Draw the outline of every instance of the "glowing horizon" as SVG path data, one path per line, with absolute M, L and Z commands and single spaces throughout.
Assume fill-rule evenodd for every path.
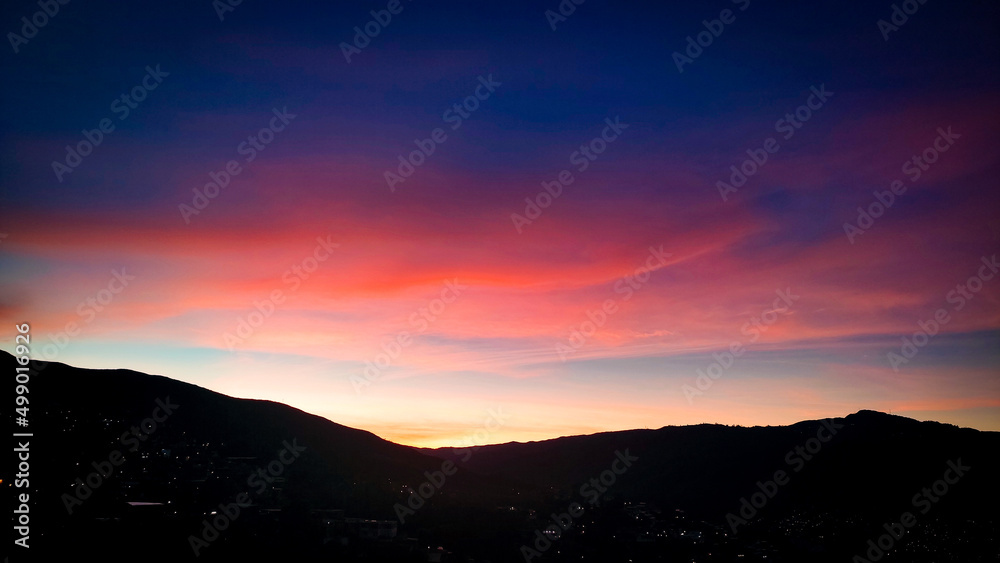
M 234 396 L 274 400 L 409 445 L 453 444 L 481 429 L 490 409 L 503 408 L 511 416 L 485 438 L 491 443 L 704 422 L 752 426 L 842 416 L 865 408 L 1000 432 L 1000 276 L 996 266 L 1000 199 L 995 197 L 1000 129 L 995 66 L 989 27 L 970 7 L 930 7 L 886 42 L 868 14 L 817 7 L 815 38 L 787 32 L 793 15 L 754 3 L 718 43 L 678 73 L 670 55 L 707 15 L 695 5 L 634 12 L 589 2 L 553 34 L 538 9 L 406 8 L 383 34 L 347 62 L 340 44 L 367 15 L 348 6 L 327 6 L 308 19 L 244 4 L 221 23 L 211 13 L 204 21 L 159 7 L 125 22 L 152 16 L 184 27 L 196 48 L 182 48 L 164 31 L 133 42 L 132 31 L 95 45 L 84 28 L 47 28 L 22 49 L 17 62 L 48 70 L 61 81 L 22 79 L 6 104 L 0 250 L 0 316 L 5 324 L 31 322 L 36 357 L 83 367 L 120 367 L 167 376 Z M 950 41 L 960 34 L 969 48 L 913 54 L 914 45 Z M 138 88 L 144 95 L 124 116 L 114 101 Z M 71 156 L 98 129 L 101 142 L 84 156 Z M 607 28 L 629 31 L 627 42 L 605 34 Z M 12 351 L 14 331 L 6 331 L 0 347 Z

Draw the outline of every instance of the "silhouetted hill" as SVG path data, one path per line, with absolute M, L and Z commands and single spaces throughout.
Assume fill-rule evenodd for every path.
M 921 548 L 934 561 L 971 561 L 969 547 L 996 531 L 993 510 L 1000 498 L 997 482 L 1000 434 L 905 418 L 867 410 L 827 421 L 805 421 L 782 427 L 739 427 L 708 424 L 574 436 L 536 442 L 490 445 L 470 452 L 448 448 L 427 451 L 400 445 L 279 403 L 233 398 L 182 382 L 127 370 L 85 370 L 52 362 L 32 376 L 30 384 L 31 477 L 32 545 L 51 553 L 106 554 L 109 548 L 150 561 L 192 560 L 190 537 L 202 535 L 204 521 L 245 493 L 249 501 L 239 517 L 200 553 L 203 560 L 263 559 L 291 554 L 299 561 L 426 561 L 429 546 L 495 562 L 524 560 L 519 548 L 534 541 L 536 531 L 552 524 L 548 515 L 566 512 L 574 502 L 587 511 L 541 562 L 589 553 L 626 554 L 635 561 L 657 561 L 666 552 L 697 560 L 837 561 L 863 551 L 867 539 L 883 533 L 881 526 L 916 508 L 914 497 L 943 478 L 951 463 L 970 467 L 921 517 Z M 397 511 L 422 485 L 431 495 L 403 517 L 395 539 L 365 539 L 360 520 L 396 521 Z M 743 501 L 762 491 L 770 493 L 734 536 L 728 514 L 739 514 Z M 89 478 L 98 485 L 84 499 L 66 504 Z M 267 484 L 248 480 L 269 467 L 277 472 Z M 440 480 L 444 461 L 454 462 L 458 472 Z M 5 352 L 0 362 L 10 374 L 17 363 Z M 294 444 L 304 448 L 297 456 L 281 452 Z M 114 471 L 99 480 L 95 472 L 102 466 Z M 924 561 L 911 553 L 895 560 Z M 781 470 L 788 482 L 772 484 Z
M 538 486 L 568 491 L 610 467 L 616 451 L 628 450 L 639 459 L 610 494 L 624 499 L 638 496 L 712 517 L 733 509 L 740 497 L 754 493 L 756 481 L 771 479 L 776 470 L 786 470 L 793 478 L 775 503 L 829 510 L 877 512 L 908 504 L 908 499 L 922 487 L 941 477 L 951 459 L 976 467 L 949 498 L 948 509 L 980 515 L 991 513 L 993 506 L 982 499 L 1000 500 L 1000 489 L 994 476 L 999 473 L 1000 433 L 979 431 L 935 422 L 924 422 L 864 409 L 844 418 L 833 418 L 831 424 L 842 426 L 825 442 L 812 442 L 822 447 L 812 454 L 806 444 L 824 428 L 824 421 L 805 421 L 784 427 L 739 427 L 709 424 L 575 436 L 535 442 L 492 445 L 479 448 L 466 464 L 451 448 L 421 450 L 481 473 Z M 794 452 L 797 447 L 808 448 L 801 454 Z
M 314 509 L 339 509 L 357 518 L 394 518 L 393 505 L 406 498 L 405 485 L 417 486 L 426 472 L 441 468 L 439 460 L 375 436 L 275 402 L 232 398 L 191 384 L 128 370 L 87 370 L 51 362 L 30 378 L 30 425 L 32 461 L 33 545 L 51 547 L 70 542 L 96 546 L 102 534 L 123 547 L 140 548 L 155 544 L 165 559 L 192 555 L 187 536 L 199 533 L 201 519 L 221 503 L 231 503 L 241 492 L 254 493 L 262 478 L 249 485 L 248 478 L 277 460 L 290 445 L 305 449 L 291 463 L 274 465 L 281 471 L 260 495 L 252 494 L 256 520 L 279 511 L 305 514 Z M 170 503 L 169 521 L 177 525 L 175 535 L 147 531 L 128 537 L 117 531 L 136 510 L 128 502 Z M 106 478 L 92 478 L 99 485 L 80 503 L 65 500 L 64 493 L 73 496 L 88 475 L 97 471 L 93 464 L 104 465 L 117 450 L 125 461 Z M 229 553 L 223 547 L 235 534 L 226 534 L 204 554 Z M 3 351 L 0 362 L 7 373 L 13 373 L 16 361 Z M 452 490 L 462 490 L 469 475 L 450 483 Z M 14 413 L 9 412 L 10 427 L 14 427 Z M 167 416 L 160 403 L 174 411 Z M 153 415 L 164 419 L 153 426 Z

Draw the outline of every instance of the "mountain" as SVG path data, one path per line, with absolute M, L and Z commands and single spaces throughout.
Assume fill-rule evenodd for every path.
M 1000 491 L 996 480 L 1000 433 L 979 431 L 935 422 L 923 422 L 864 409 L 847 417 L 820 421 L 806 421 L 783 427 L 736 427 L 708 424 L 574 436 L 536 442 L 499 444 L 479 448 L 470 456 L 461 456 L 449 448 L 421 450 L 479 473 L 551 489 L 579 484 L 609 468 L 616 451 L 629 450 L 631 455 L 639 458 L 614 492 L 621 496 L 641 495 L 668 505 L 680 505 L 707 516 L 731 506 L 733 500 L 755 491 L 757 481 L 770 479 L 778 469 L 789 473 L 789 485 L 782 490 L 782 501 L 830 509 L 864 508 L 875 512 L 906 504 L 915 491 L 941 477 L 951 459 L 976 467 L 963 482 L 969 492 L 958 492 L 949 499 L 949 509 L 989 513 L 992 509 L 981 502 L 981 495 L 1000 500 Z
M 864 411 L 840 418 L 775 427 L 738 427 L 707 424 L 605 433 L 464 449 L 419 449 L 397 444 L 276 402 L 233 398 L 169 378 L 124 370 L 87 370 L 49 362 L 30 376 L 28 427 L 14 427 L 18 413 L 10 412 L 10 426 L 27 433 L 30 452 L 30 487 L 11 487 L 16 478 L 9 469 L 3 477 L 12 493 L 30 492 L 30 552 L 35 555 L 115 554 L 149 561 L 261 559 L 290 556 L 297 561 L 554 561 L 587 559 L 649 561 L 842 561 L 864 552 L 906 510 L 918 521 L 890 551 L 897 561 L 952 561 L 997 560 L 996 523 L 1000 434 Z M 17 365 L 12 355 L 1 353 L 0 364 L 11 374 Z M 25 549 L 13 549 L 12 561 L 24 560 Z

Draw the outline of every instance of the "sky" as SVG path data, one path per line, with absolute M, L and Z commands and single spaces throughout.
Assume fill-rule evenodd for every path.
M 916 1 L 895 14 L 892 2 L 787 3 L 744 0 L 691 3 L 564 1 L 478 3 L 392 2 L 203 2 L 185 5 L 68 3 L 42 18 L 36 2 L 5 2 L 4 98 L 0 111 L 0 303 L 2 349 L 14 350 L 14 323 L 30 323 L 34 357 L 83 367 L 132 369 L 166 376 L 234 396 L 279 401 L 400 443 L 434 447 L 533 440 L 603 431 L 702 423 L 775 425 L 871 410 L 1000 431 L 1000 233 L 997 3 Z

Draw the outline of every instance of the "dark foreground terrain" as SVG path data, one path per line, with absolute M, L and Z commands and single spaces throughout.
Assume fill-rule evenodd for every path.
M 784 427 L 736 427 L 705 425 L 628 431 L 463 449 L 421 450 L 395 444 L 276 402 L 236 399 L 171 379 L 123 370 L 85 370 L 55 363 L 35 365 L 30 380 L 30 426 L 16 427 L 17 412 L 8 411 L 8 428 L 29 433 L 30 466 L 27 487 L 16 487 L 17 451 L 2 466 L 11 515 L 21 506 L 17 494 L 30 493 L 28 550 L 13 544 L 21 534 L 9 526 L 5 545 L 11 561 L 95 558 L 134 561 L 417 561 L 774 562 L 881 561 L 945 562 L 1000 561 L 997 522 L 1000 434 L 864 411 L 826 421 L 806 421 Z M 15 360 L 0 352 L 5 373 L 14 374 Z

